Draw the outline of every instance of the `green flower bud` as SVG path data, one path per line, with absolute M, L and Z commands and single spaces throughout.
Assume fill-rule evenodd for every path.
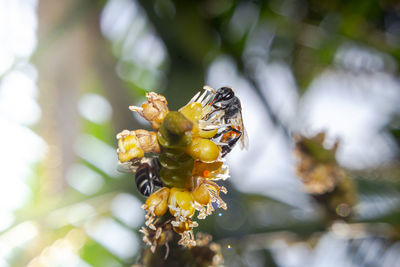
M 187 146 L 191 142 L 192 138 L 192 131 L 193 123 L 184 116 L 179 112 L 175 111 L 170 111 L 167 115 L 164 120 L 158 133 L 158 139 L 161 145 L 166 148 L 183 148 Z

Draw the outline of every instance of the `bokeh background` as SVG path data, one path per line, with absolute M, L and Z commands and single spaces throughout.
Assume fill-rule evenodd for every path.
M 166 96 L 172 110 L 184 105 L 204 84 L 217 88 L 224 85 L 232 86 L 242 102 L 243 117 L 250 141 L 249 151 L 241 151 L 237 146 L 228 157 L 232 177 L 226 182 L 228 210 L 215 213 L 200 224 L 196 230 L 210 233 L 221 246 L 226 266 L 400 266 L 400 167 L 399 163 L 400 119 L 400 3 L 395 0 L 332 0 L 328 1 L 306 0 L 239 1 L 233 0 L 179 1 L 163 0 L 1 0 L 0 8 L 0 266 L 64 266 L 73 267 L 130 266 L 138 261 L 143 244 L 138 230 L 144 222 L 144 213 L 140 208 L 144 199 L 137 192 L 133 176 L 117 172 L 116 142 L 115 135 L 123 129 L 149 128 L 148 124 L 127 109 L 129 105 L 140 105 L 147 91 L 155 91 Z M 327 148 L 340 139 L 336 159 L 348 172 L 356 187 L 357 200 L 353 217 L 347 222 L 326 223 L 323 209 L 303 190 L 302 182 L 296 176 L 291 134 L 295 132 L 310 136 L 325 130 Z

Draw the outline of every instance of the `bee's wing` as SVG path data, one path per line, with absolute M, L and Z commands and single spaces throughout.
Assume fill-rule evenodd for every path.
M 188 105 L 195 102 L 201 103 L 204 106 L 208 105 L 212 100 L 214 97 L 216 92 L 215 91 L 212 87 L 206 86 L 203 87 L 204 92 L 200 91 L 189 101 L 187 105 Z
M 125 163 L 118 162 L 117 170 L 120 172 L 127 173 L 132 173 L 136 172 L 136 170 L 138 166 L 135 165 L 131 162 L 123 162 Z
M 239 124 L 241 128 L 242 134 L 240 138 L 240 147 L 243 151 L 243 149 L 248 150 L 249 142 L 249 140 L 248 135 L 243 123 L 242 115 L 240 112 L 239 120 Z
M 243 129 L 242 136 L 241 135 L 240 144 L 240 148 L 243 149 L 248 150 L 249 144 L 249 140 L 248 136 L 247 131 L 244 127 Z

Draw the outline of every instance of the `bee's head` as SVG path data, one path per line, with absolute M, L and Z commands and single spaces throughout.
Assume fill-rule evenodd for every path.
M 227 105 L 235 96 L 233 89 L 229 87 L 220 87 L 216 92 L 215 99 L 214 97 L 213 103 L 219 103 L 224 106 L 225 105 Z

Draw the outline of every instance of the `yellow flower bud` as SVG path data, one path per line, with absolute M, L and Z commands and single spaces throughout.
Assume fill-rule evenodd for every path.
M 198 136 L 202 137 L 203 138 L 208 138 L 208 139 L 213 137 L 217 134 L 218 130 L 219 129 L 209 130 L 207 131 L 199 129 Z
M 203 205 L 207 205 L 210 201 L 210 195 L 206 184 L 201 184 L 201 185 L 194 189 L 192 193 L 192 196 L 195 201 Z
M 118 146 L 121 152 L 125 152 L 130 150 L 139 146 L 139 142 L 136 136 L 132 135 L 122 136 L 118 141 Z
M 178 227 L 173 227 L 174 231 L 179 234 L 182 234 L 184 232 L 192 229 L 192 227 L 190 227 L 188 222 L 181 222 Z
M 170 194 L 170 189 L 166 187 L 165 187 L 158 190 L 152 194 L 148 197 L 145 203 L 147 207 L 147 209 L 153 208 L 154 206 L 154 213 L 156 216 L 160 216 L 164 215 L 167 210 L 168 198 Z
M 193 127 L 192 131 L 194 136 L 199 136 L 205 138 L 212 138 L 216 134 L 218 130 L 217 129 L 206 131 L 199 128 L 198 123 L 199 120 L 202 119 L 203 113 L 203 108 L 201 103 L 195 102 L 185 106 L 178 111 L 183 114 L 186 118 L 193 122 Z
M 207 139 L 196 137 L 197 138 L 193 138 L 192 142 L 187 146 L 185 152 L 195 159 L 197 159 L 205 162 L 209 162 L 217 160 L 220 151 L 217 145 L 211 141 Z
M 158 144 L 157 136 L 156 132 L 153 132 L 141 129 L 139 129 L 134 131 L 135 134 L 140 145 L 141 149 L 143 149 L 144 153 L 153 153 L 158 154 L 161 152 L 159 142 Z
M 135 135 L 129 135 L 125 136 L 122 136 L 118 141 L 118 146 L 119 148 L 118 155 L 120 162 L 125 162 L 129 161 L 134 158 L 142 158 L 144 155 L 144 151 L 141 149 L 139 141 Z
M 144 154 L 143 152 L 144 151 L 139 148 L 134 148 L 124 153 L 120 152 L 118 152 L 118 157 L 121 163 L 130 161 L 131 160 L 135 158 L 142 158 Z
M 171 208 L 170 206 L 170 212 L 173 216 L 178 211 L 176 210 L 180 210 L 182 216 L 186 217 L 190 217 L 194 214 L 195 210 L 192 205 L 193 199 L 189 191 L 185 189 L 181 188 L 177 188 L 173 187 L 170 191 L 170 195 L 168 204 L 173 207 Z
M 153 129 L 158 130 L 160 127 L 162 122 L 169 111 L 165 97 L 161 95 L 157 94 L 153 92 L 150 92 L 145 95 L 148 99 L 147 102 L 143 103 L 141 107 L 133 106 L 128 107 L 133 111 L 137 112 L 143 117 L 151 123 Z
M 195 123 L 197 123 L 197 121 L 201 119 L 202 113 L 202 104 L 200 103 L 194 102 L 196 103 L 192 103 L 181 108 L 179 111 L 181 113 L 188 119 Z
M 209 162 L 208 164 L 207 162 L 195 161 L 192 173 L 193 176 L 200 176 L 204 178 L 209 179 L 215 178 L 215 176 L 223 172 L 223 162 L 221 161 Z

